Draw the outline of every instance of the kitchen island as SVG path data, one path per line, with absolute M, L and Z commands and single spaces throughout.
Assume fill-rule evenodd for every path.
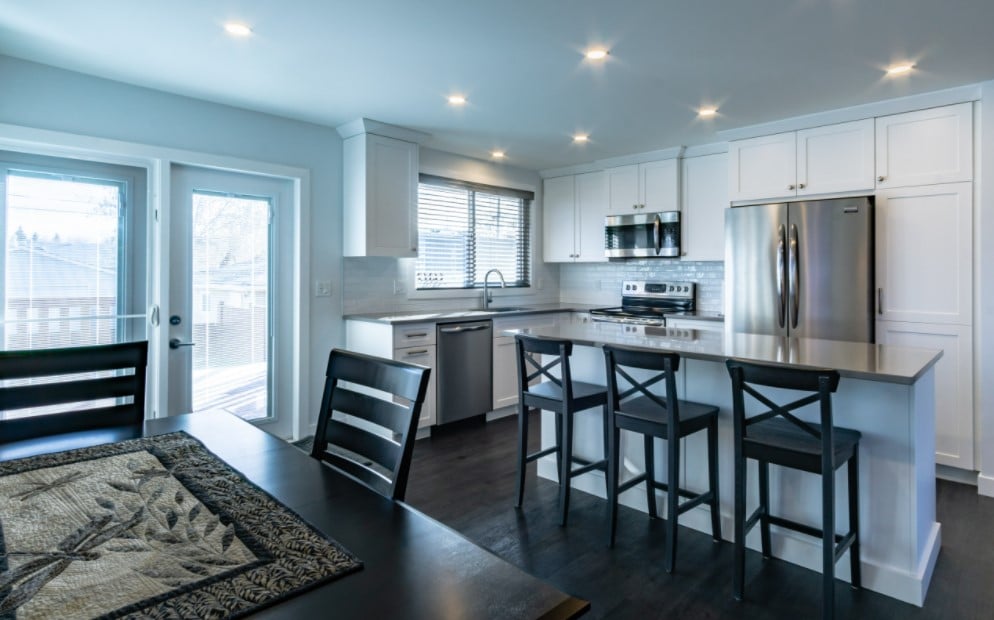
M 939 351 L 870 344 L 592 322 L 573 318 L 545 328 L 517 331 L 574 341 L 573 379 L 605 384 L 604 360 L 599 345 L 614 344 L 654 351 L 679 353 L 683 358 L 678 378 L 679 397 L 719 406 L 719 476 L 723 537 L 730 541 L 733 530 L 733 455 L 731 384 L 723 361 L 730 358 L 796 367 L 836 368 L 843 377 L 833 400 L 836 425 L 861 430 L 860 479 L 861 557 L 863 587 L 919 606 L 923 605 L 941 543 L 941 529 L 935 511 L 934 417 L 934 364 L 943 354 Z M 770 473 L 771 511 L 784 517 L 813 524 L 820 524 L 821 504 L 818 477 L 802 472 L 772 466 Z M 820 541 L 773 526 L 772 555 L 818 571 L 821 565 Z M 707 488 L 706 443 L 704 433 L 684 439 L 681 451 L 681 486 L 695 491 Z M 591 410 L 577 415 L 574 451 L 580 457 L 601 457 L 602 447 L 600 414 Z M 622 480 L 643 470 L 641 441 L 622 433 Z M 709 509 L 698 507 L 681 516 L 679 524 L 710 533 Z M 573 479 L 574 487 L 599 496 L 604 496 L 603 472 L 594 472 Z M 837 472 L 837 522 L 839 531 L 847 530 L 845 471 Z M 748 511 L 757 505 L 756 462 L 748 462 Z M 554 444 L 553 414 L 542 412 L 542 447 Z M 620 495 L 623 504 L 645 511 L 645 493 L 631 492 Z M 554 456 L 539 461 L 539 476 L 557 480 Z M 655 468 L 660 480 L 665 474 L 665 442 L 657 441 Z M 849 562 L 844 558 L 837 564 L 837 577 L 849 580 Z M 817 408 L 807 407 L 797 413 L 808 422 L 817 420 Z M 747 547 L 759 550 L 758 527 L 747 538 Z

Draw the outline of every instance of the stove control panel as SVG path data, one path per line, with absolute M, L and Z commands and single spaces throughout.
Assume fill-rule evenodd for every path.
M 624 281 L 622 288 L 622 297 L 649 297 L 682 298 L 694 299 L 696 284 L 693 282 L 655 282 L 633 281 Z

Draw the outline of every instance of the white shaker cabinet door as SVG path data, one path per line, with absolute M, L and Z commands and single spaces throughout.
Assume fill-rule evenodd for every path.
M 973 357 L 972 330 L 970 326 L 877 321 L 877 342 L 882 344 L 943 350 L 943 355 L 935 365 L 935 439 L 936 463 L 968 470 L 974 470 L 974 442 Z
M 872 118 L 858 121 L 818 127 L 797 132 L 797 196 L 863 190 L 872 190 L 874 186 L 874 122 Z
M 606 262 L 605 249 L 605 218 L 607 214 L 608 190 L 606 174 L 602 171 L 576 175 L 575 180 L 576 199 L 575 203 L 576 233 L 576 244 L 574 250 L 574 259 L 578 262 Z
M 638 168 L 639 178 L 641 211 L 648 212 L 658 212 L 679 210 L 678 197 L 678 159 L 667 159 L 639 164 Z
M 638 165 L 627 165 L 608 169 L 604 171 L 608 188 L 608 210 L 611 215 L 620 215 L 638 213 L 640 206 L 639 179 Z
M 763 200 L 790 197 L 796 195 L 796 132 L 788 132 L 779 134 L 729 142 L 729 187 L 730 199 L 734 201 L 751 200 Z
M 972 183 L 958 183 L 878 191 L 876 197 L 876 247 L 877 319 L 884 320 L 960 324 L 972 324 Z
M 725 241 L 724 216 L 729 206 L 728 187 L 727 183 L 728 175 L 727 154 L 719 153 L 711 155 L 689 158 L 683 160 L 683 199 L 682 212 L 683 258 L 687 260 L 702 261 L 724 261 Z
M 574 258 L 575 228 L 574 216 L 575 196 L 574 175 L 545 179 L 543 195 L 543 257 L 546 262 L 572 262 Z
M 876 118 L 876 171 L 877 189 L 953 182 L 968 181 L 973 178 L 973 115 L 971 102 Z

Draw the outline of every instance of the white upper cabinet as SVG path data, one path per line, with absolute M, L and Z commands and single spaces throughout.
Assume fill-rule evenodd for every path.
M 874 124 L 872 118 L 859 121 L 826 126 L 797 131 L 797 196 L 863 190 L 872 190 L 874 186 Z
M 810 195 L 873 189 L 874 124 L 872 119 L 831 125 L 731 142 L 729 146 L 729 177 L 730 199 L 734 201 L 789 198 Z
M 709 261 L 724 261 L 724 217 L 729 204 L 728 192 L 727 155 L 723 153 L 683 159 L 683 203 L 682 208 L 683 238 L 683 256 L 686 260 Z
M 611 215 L 630 213 L 671 211 L 679 209 L 678 200 L 678 159 L 669 159 L 606 169 L 609 200 L 608 210 Z
M 877 188 L 884 188 L 966 181 L 973 180 L 973 147 L 972 103 L 965 103 L 876 118 L 876 172 Z
M 774 135 L 729 142 L 729 176 L 728 187 L 731 201 L 781 198 L 794 196 L 796 192 L 796 132 L 789 132 Z
M 543 186 L 543 255 L 545 262 L 570 262 L 574 261 L 575 223 L 574 219 L 575 205 L 575 181 L 573 175 L 545 179 Z
M 344 196 L 343 231 L 344 256 L 372 256 L 415 257 L 417 253 L 417 212 L 418 144 L 368 133 L 362 133 L 345 139 L 343 143 L 343 192 Z
M 876 280 L 878 288 L 878 320 L 969 325 L 972 321 L 972 182 L 879 190 L 876 195 Z
M 604 171 L 545 179 L 543 195 L 543 236 L 544 244 L 543 257 L 546 262 L 602 262 L 607 260 L 604 253 L 604 221 L 608 200 L 608 189 L 607 178 Z
M 580 262 L 607 262 L 605 254 L 605 219 L 608 200 L 608 187 L 604 171 L 576 175 L 576 228 L 575 261 Z

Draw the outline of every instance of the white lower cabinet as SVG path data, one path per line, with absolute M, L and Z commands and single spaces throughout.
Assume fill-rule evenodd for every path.
M 493 410 L 518 404 L 518 387 L 516 350 L 514 337 L 500 335 L 504 330 L 513 329 L 531 328 L 554 325 L 556 321 L 569 319 L 570 313 L 550 313 L 514 317 L 498 318 L 493 319 Z
M 881 344 L 944 350 L 943 355 L 935 367 L 935 406 L 936 414 L 935 435 L 936 463 L 968 470 L 975 469 L 974 450 L 973 347 L 972 327 L 963 325 L 878 321 L 876 325 L 876 341 Z
M 425 323 L 396 325 L 358 320 L 346 320 L 346 348 L 356 352 L 425 366 L 431 369 L 426 395 L 418 423 L 418 429 L 436 424 L 436 368 L 435 323 Z

